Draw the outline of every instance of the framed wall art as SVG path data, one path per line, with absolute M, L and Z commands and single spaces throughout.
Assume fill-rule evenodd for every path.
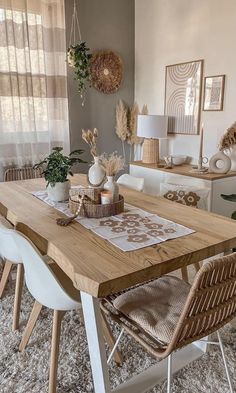
M 199 133 L 202 84 L 203 60 L 198 60 L 189 62 L 171 65 L 166 66 L 165 95 L 165 113 L 168 117 L 168 134 L 185 134 L 190 135 Z
M 224 94 L 225 80 L 225 75 L 219 75 L 217 76 L 208 76 L 204 78 L 204 91 L 203 110 L 206 111 L 222 111 L 223 109 Z

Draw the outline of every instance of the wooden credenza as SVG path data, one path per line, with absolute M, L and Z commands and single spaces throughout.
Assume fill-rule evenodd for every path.
M 144 192 L 151 195 L 158 195 L 160 191 L 160 183 L 169 183 L 180 184 L 200 188 L 208 188 L 210 191 L 208 199 L 208 210 L 216 213 L 230 217 L 232 212 L 236 210 L 236 204 L 226 201 L 221 198 L 220 194 L 229 194 L 236 193 L 236 172 L 230 172 L 226 174 L 215 174 L 211 173 L 203 174 L 195 174 L 190 172 L 191 168 L 191 165 L 186 165 L 176 166 L 171 169 L 158 168 L 156 164 L 144 164 L 140 161 L 135 161 L 130 163 L 130 174 L 134 176 L 145 178 L 144 188 Z

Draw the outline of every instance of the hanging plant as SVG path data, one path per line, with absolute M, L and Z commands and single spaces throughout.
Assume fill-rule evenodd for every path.
M 91 87 L 91 74 L 90 70 L 91 66 L 91 59 L 92 55 L 89 48 L 87 46 L 86 42 L 83 42 L 82 39 L 77 10 L 76 0 L 74 0 L 74 7 L 72 16 L 70 36 L 70 43 L 69 47 L 67 51 L 67 61 L 68 65 L 74 68 L 75 78 L 74 78 L 78 83 L 78 90 L 82 99 L 82 106 L 84 106 L 85 97 L 85 93 L 87 86 Z M 78 38 L 79 38 L 79 44 L 76 43 Z
M 74 45 L 70 45 L 67 52 L 67 59 L 68 65 L 74 68 L 75 75 L 75 79 L 78 83 L 78 90 L 82 98 L 83 98 L 85 92 L 87 87 L 87 85 L 91 86 L 91 80 L 90 65 L 92 56 L 88 47 L 87 47 L 85 42 L 81 42 L 80 44 Z

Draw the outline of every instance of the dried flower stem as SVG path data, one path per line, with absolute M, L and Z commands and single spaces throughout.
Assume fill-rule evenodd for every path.
M 221 139 L 219 146 L 219 149 L 222 150 L 230 150 L 236 143 L 236 122 L 234 123 L 233 123 L 231 127 L 227 129 L 227 130 Z
M 93 157 L 97 157 L 97 143 L 98 131 L 95 127 L 93 131 L 93 132 L 90 130 L 85 131 L 83 128 L 82 133 L 82 138 L 90 147 L 90 152 Z
M 100 159 L 101 163 L 105 170 L 106 174 L 106 176 L 115 176 L 118 172 L 124 168 L 124 164 L 125 162 L 123 157 L 122 156 L 118 156 L 116 152 L 111 153 L 113 154 L 108 155 L 104 153 L 104 154 L 100 156 Z
M 116 107 L 116 133 L 119 138 L 123 141 L 125 141 L 126 140 L 128 135 L 127 120 L 127 109 L 124 104 L 122 100 L 119 100 L 119 101 Z

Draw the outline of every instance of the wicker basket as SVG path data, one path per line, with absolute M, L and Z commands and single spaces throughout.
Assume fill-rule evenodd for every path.
M 107 217 L 119 214 L 123 212 L 124 210 L 124 199 L 122 195 L 119 195 L 119 201 L 115 202 L 111 204 L 83 204 L 83 206 L 80 213 L 80 216 L 91 218 L 100 218 Z M 76 213 L 79 206 L 79 202 L 72 200 L 70 196 L 69 203 L 69 207 L 72 213 L 74 214 Z
M 101 202 L 101 189 L 99 188 L 86 187 L 84 188 L 80 187 L 82 188 L 74 188 L 70 189 L 69 196 L 70 194 L 70 199 L 78 204 L 78 196 L 84 196 L 89 197 L 83 201 L 86 204 L 100 204 Z

